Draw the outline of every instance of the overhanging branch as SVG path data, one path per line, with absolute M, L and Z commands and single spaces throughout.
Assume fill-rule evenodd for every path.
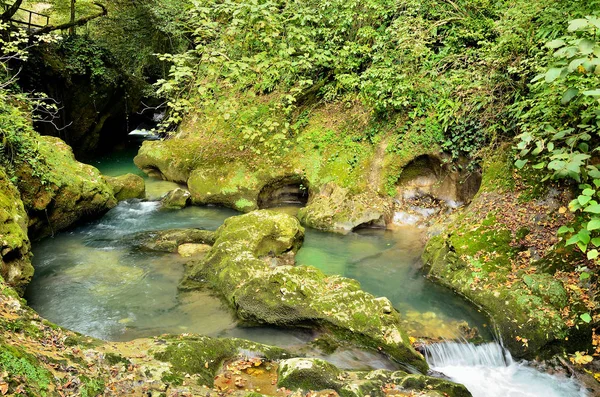
M 88 22 L 94 19 L 104 16 L 108 14 L 107 8 L 103 5 L 99 3 L 94 2 L 93 4 L 101 8 L 103 10 L 100 13 L 81 18 L 72 22 L 67 23 L 59 25 L 48 25 L 43 28 L 32 33 L 32 35 L 38 35 L 48 33 L 52 31 L 59 30 L 65 30 L 70 28 L 84 25 Z

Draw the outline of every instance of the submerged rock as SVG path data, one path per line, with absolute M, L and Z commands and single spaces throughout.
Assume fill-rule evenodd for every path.
M 111 187 L 112 187 L 115 198 L 120 201 L 131 199 L 141 199 L 145 198 L 145 183 L 143 177 L 129 173 L 116 177 L 104 176 L 104 178 Z
M 138 233 L 130 237 L 134 245 L 142 249 L 151 251 L 168 252 L 177 252 L 180 247 L 185 244 L 205 244 L 212 245 L 215 240 L 215 232 L 206 230 L 196 229 L 171 229 L 169 230 L 164 230 Z
M 184 243 L 178 246 L 177 250 L 178 254 L 184 257 L 191 257 L 200 254 L 202 254 L 210 250 L 211 246 L 207 244 Z
M 181 285 L 182 289 L 200 288 L 205 284 L 218 291 L 236 312 L 241 321 L 253 325 L 266 324 L 280 326 L 319 326 L 327 328 L 339 337 L 360 346 L 380 350 L 397 361 L 425 371 L 428 367 L 422 356 L 411 347 L 407 336 L 400 326 L 400 315 L 395 311 L 390 311 L 391 304 L 387 298 L 377 298 L 361 290 L 357 281 L 338 276 L 327 276 L 315 268 L 285 265 L 273 266 L 264 257 L 275 257 L 299 250 L 305 233 L 297 219 L 289 215 L 265 210 L 261 210 L 244 215 L 230 218 L 216 231 L 214 246 L 203 260 L 191 263 L 189 271 Z
M 161 209 L 180 209 L 186 207 L 190 201 L 191 196 L 190 192 L 184 189 L 178 188 L 167 193 L 161 200 Z

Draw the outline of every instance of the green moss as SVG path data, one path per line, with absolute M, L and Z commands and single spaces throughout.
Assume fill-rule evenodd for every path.
M 112 353 L 105 353 L 104 357 L 108 364 L 112 366 L 119 364 L 124 364 L 126 365 L 130 364 L 129 360 L 125 358 L 118 354 Z
M 52 379 L 51 373 L 40 365 L 39 361 L 32 355 L 17 347 L 6 345 L 0 345 L 0 370 L 8 372 L 8 379 L 4 379 L 12 386 L 20 384 L 24 387 L 27 396 L 38 397 L 47 395 Z
M 444 396 L 453 397 L 471 397 L 471 394 L 465 386 L 449 381 L 443 379 L 411 374 L 403 376 L 399 386 L 406 389 L 419 390 L 435 390 L 443 393 Z
M 234 310 L 241 321 L 253 325 L 269 324 L 279 326 L 323 326 L 340 338 L 356 345 L 370 349 L 381 349 L 394 359 L 425 370 L 426 364 L 421 356 L 412 349 L 407 336 L 401 328 L 399 314 L 384 308 L 392 306 L 388 299 L 375 297 L 361 290 L 358 282 L 338 276 L 327 276 L 315 268 L 280 265 L 280 261 L 289 261 L 289 253 L 297 251 L 303 239 L 303 229 L 296 218 L 276 212 L 263 210 L 227 219 L 217 231 L 215 244 L 205 258 L 191 266 L 186 280 L 200 280 L 217 291 Z M 184 282 L 186 287 L 194 286 Z
M 79 390 L 79 395 L 82 397 L 95 397 L 104 393 L 105 389 L 105 385 L 104 380 L 100 379 L 91 378 L 84 376 L 79 376 L 82 383 Z
M 282 349 L 237 339 L 220 339 L 199 336 L 182 339 L 176 337 L 166 338 L 167 346 L 164 350 L 153 354 L 156 359 L 171 363 L 171 371 L 162 378 L 164 382 L 178 384 L 186 374 L 197 375 L 199 385 L 213 386 L 214 377 L 221 368 L 224 361 L 253 351 L 269 360 L 289 357 L 289 353 Z

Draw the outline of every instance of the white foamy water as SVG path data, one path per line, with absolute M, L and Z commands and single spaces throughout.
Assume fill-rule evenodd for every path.
M 514 361 L 506 350 L 499 343 L 488 343 L 476 346 L 468 343 L 446 342 L 427 346 L 427 361 L 433 370 L 441 372 L 456 382 L 465 385 L 474 397 L 583 397 L 588 395 L 581 385 L 571 378 L 546 374 L 528 366 L 524 363 Z

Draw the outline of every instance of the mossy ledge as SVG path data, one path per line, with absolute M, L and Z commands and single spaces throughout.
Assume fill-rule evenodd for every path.
M 428 241 L 423 256 L 426 274 L 437 282 L 451 288 L 483 309 L 492 319 L 506 347 L 518 358 L 543 358 L 552 354 L 591 346 L 591 327 L 578 319 L 579 313 L 587 311 L 579 288 L 571 286 L 566 273 L 582 258 L 571 250 L 565 249 L 564 244 L 557 238 L 556 229 L 564 222 L 568 222 L 569 213 L 558 209 L 567 207 L 570 193 L 568 187 L 541 183 L 534 184 L 526 178 L 516 178 L 508 155 L 510 151 L 504 150 L 488 157 L 484 165 L 482 188 L 470 206 L 451 217 L 438 234 Z
M 262 210 L 230 218 L 216 231 L 214 245 L 204 259 L 192 263 L 180 288 L 187 289 L 200 288 L 206 285 L 218 292 L 235 311 L 242 322 L 253 325 L 265 324 L 288 327 L 322 327 L 357 345 L 382 351 L 396 361 L 426 372 L 428 367 L 422 356 L 411 347 L 408 337 L 402 329 L 399 313 L 395 311 L 387 298 L 377 298 L 361 290 L 357 281 L 338 276 L 327 276 L 315 268 L 293 266 L 293 254 L 300 248 L 304 235 L 304 230 L 296 218 L 288 215 L 267 210 Z
M 399 142 L 390 131 L 385 131 L 376 139 L 367 139 L 371 130 L 385 127 L 372 125 L 365 107 L 357 104 L 349 108 L 339 103 L 320 105 L 309 112 L 304 126 L 295 138 L 276 144 L 267 139 L 266 143 L 276 145 L 277 149 L 269 149 L 267 153 L 240 146 L 239 133 L 221 119 L 219 113 L 188 114 L 175 136 L 161 141 L 144 142 L 134 161 L 136 165 L 147 173 L 171 181 L 187 184 L 193 205 L 216 204 L 247 212 L 263 208 L 264 198 L 269 195 L 269 191 L 287 184 L 301 188 L 308 202 L 299 215 L 304 225 L 322 230 L 344 232 L 366 225 L 384 227 L 392 220 L 395 189 L 395 184 L 404 166 L 421 155 L 437 153 L 439 148 L 430 137 L 424 137 L 415 132 L 407 132 Z M 249 94 L 240 98 L 239 111 L 243 113 L 258 99 Z M 259 99 L 268 103 L 264 107 L 274 106 L 280 98 L 275 94 Z

